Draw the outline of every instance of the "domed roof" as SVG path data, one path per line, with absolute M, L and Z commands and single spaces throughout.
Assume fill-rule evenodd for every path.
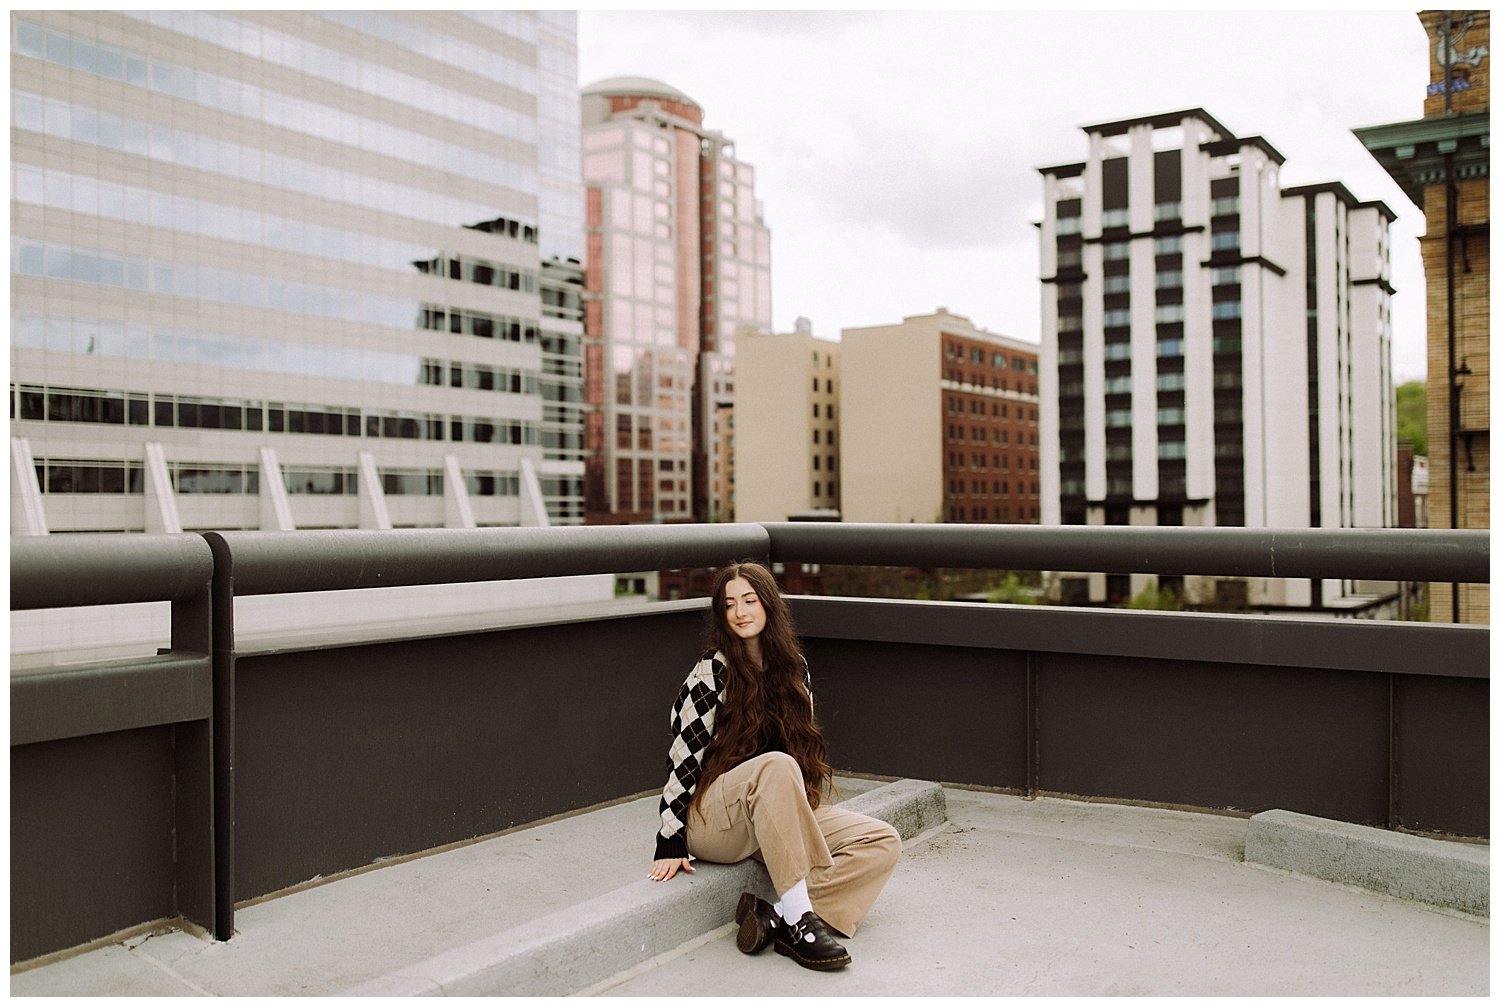
M 701 110 L 702 106 L 689 96 L 678 89 L 655 79 L 632 76 L 622 76 L 601 80 L 582 89 L 582 95 L 617 96 L 637 96 L 670 100 L 685 103 Z

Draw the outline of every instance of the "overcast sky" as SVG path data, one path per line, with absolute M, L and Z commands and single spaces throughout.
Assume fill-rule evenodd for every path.
M 1086 159 L 1086 138 L 1079 126 L 1200 106 L 1238 136 L 1262 135 L 1285 156 L 1282 186 L 1340 179 L 1358 199 L 1382 199 L 1393 211 L 1393 372 L 1398 382 L 1425 375 L 1425 294 L 1418 239 L 1426 227 L 1420 213 L 1351 133 L 1351 128 L 1421 117 L 1427 74 L 1426 36 L 1414 10 L 1226 13 L 1122 12 L 634 12 L 610 10 L 579 13 L 580 85 L 623 74 L 656 78 L 684 91 L 705 108 L 705 126 L 735 141 L 737 157 L 754 165 L 772 241 L 773 319 L 776 331 L 789 331 L 798 315 L 810 317 L 817 335 L 835 339 L 842 328 L 891 323 L 944 306 L 986 329 L 1030 341 L 1040 340 L 1037 221 L 1042 214 L 1039 167 Z

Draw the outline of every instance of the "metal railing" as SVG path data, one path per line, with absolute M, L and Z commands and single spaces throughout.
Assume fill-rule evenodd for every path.
M 704 600 L 670 603 L 399 640 L 236 648 L 233 599 L 253 595 L 714 566 L 745 557 L 769 562 L 1488 582 L 1487 532 L 1093 528 L 800 524 L 48 537 L 12 542 L 13 608 L 172 599 L 173 647 L 156 658 L 12 675 L 13 962 L 78 944 L 130 925 L 176 916 L 228 939 L 235 905 L 298 884 L 661 786 L 668 705 L 699 650 Z M 1383 826 L 1481 836 L 1488 830 L 1488 631 L 1486 627 L 811 597 L 792 600 L 813 670 L 819 713 L 838 769 L 998 788 L 1246 812 L 1275 807 Z

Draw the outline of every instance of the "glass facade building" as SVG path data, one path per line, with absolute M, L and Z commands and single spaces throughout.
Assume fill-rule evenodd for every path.
M 551 523 L 582 521 L 582 220 L 575 17 L 571 12 L 160 12 L 26 12 L 12 15 L 12 474 L 35 471 L 46 525 L 13 530 L 87 531 L 283 527 L 502 525 L 543 520 L 526 509 L 527 487 L 539 488 Z
M 733 520 L 731 441 L 734 345 L 737 332 L 770 329 L 770 236 L 754 193 L 754 168 L 736 158 L 732 141 L 703 127 L 703 111 L 690 97 L 664 83 L 641 78 L 616 78 L 583 89 L 583 174 L 587 186 L 588 276 L 586 281 L 588 510 L 591 521 Z

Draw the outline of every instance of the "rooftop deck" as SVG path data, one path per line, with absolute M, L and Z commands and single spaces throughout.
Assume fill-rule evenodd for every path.
M 660 787 L 668 703 L 699 653 L 704 601 L 551 610 L 458 624 L 426 619 L 354 636 L 236 626 L 247 598 L 315 609 L 321 594 L 712 566 L 737 558 L 813 563 L 1488 583 L 1487 532 L 810 525 L 733 525 L 50 537 L 12 542 L 11 606 L 22 611 L 170 601 L 170 648 L 77 666 L 41 664 L 11 676 L 11 948 L 14 992 L 444 992 L 523 991 L 649 992 L 738 980 L 849 992 L 1484 992 L 1488 921 L 1376 893 L 1267 870 L 1239 852 L 1271 813 L 1310 816 L 1382 837 L 1397 852 L 1466 850 L 1481 858 L 1422 854 L 1469 879 L 1484 870 L 1483 897 L 1435 900 L 1487 915 L 1489 627 L 799 596 L 791 604 L 814 674 L 819 714 L 836 768 L 884 778 L 949 781 L 947 812 L 908 831 L 910 853 L 855 944 L 848 974 L 810 977 L 782 960 L 742 961 L 709 935 L 726 923 L 739 885 L 760 885 L 751 862 L 656 886 L 642 880 L 655 799 L 620 800 Z M 891 784 L 850 799 L 889 803 L 891 794 L 945 794 L 936 784 Z M 552 965 L 524 964 L 544 947 Z
M 11 976 L 14 995 L 328 995 L 401 989 L 401 977 L 438 960 L 472 992 L 650 996 L 753 992 L 764 995 L 1483 995 L 1488 993 L 1489 920 L 1243 862 L 1247 818 L 1045 798 L 1035 800 L 947 787 L 948 820 L 907 840 L 902 861 L 860 933 L 848 943 L 855 963 L 838 974 L 814 974 L 769 951 L 751 959 L 735 950 L 731 926 L 716 926 L 670 950 L 587 986 L 543 974 L 531 988 L 484 988 L 483 971 L 498 948 L 520 940 L 531 922 L 599 898 L 650 906 L 670 885 L 687 898 L 712 875 L 728 868 L 699 864 L 699 874 L 659 885 L 645 879 L 656 799 L 645 797 L 324 883 L 239 909 L 236 936 L 226 943 L 176 930 L 138 935 Z M 618 945 L 630 944 L 668 904 L 657 901 L 644 918 L 622 915 L 602 933 Z M 577 954 L 609 954 L 587 911 L 578 911 Z M 843 778 L 839 786 L 850 797 L 879 784 Z

